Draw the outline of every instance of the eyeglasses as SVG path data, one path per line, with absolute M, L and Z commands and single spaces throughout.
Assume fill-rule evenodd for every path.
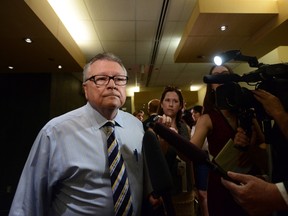
M 89 80 L 89 81 L 93 81 L 96 85 L 101 86 L 107 85 L 111 79 L 114 81 L 115 85 L 122 86 L 126 85 L 128 81 L 128 76 L 120 75 L 113 76 L 103 75 L 95 75 L 85 80 L 85 82 Z

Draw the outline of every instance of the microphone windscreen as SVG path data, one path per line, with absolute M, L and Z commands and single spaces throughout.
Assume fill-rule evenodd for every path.
M 144 155 L 146 162 L 146 163 L 150 177 L 151 182 L 154 193 L 155 193 L 160 196 L 168 192 L 169 192 L 172 187 L 173 184 L 171 175 L 165 158 L 163 153 L 162 152 L 159 141 L 157 135 L 153 132 L 149 130 L 147 130 L 144 135 L 143 140 L 143 147 Z
M 153 129 L 155 133 L 156 133 L 171 145 L 177 150 L 187 157 L 196 164 L 204 164 L 204 163 L 213 171 L 217 173 L 221 176 L 226 179 L 234 182 L 238 184 L 238 183 L 232 180 L 227 174 L 227 172 L 218 165 L 215 163 L 209 160 L 209 158 L 208 154 L 189 141 L 185 139 L 177 133 L 164 125 L 160 123 L 155 123 Z
M 161 137 L 171 145 L 177 150 L 183 154 L 195 163 L 206 163 L 208 158 L 208 156 L 206 152 L 202 150 L 198 147 L 190 142 L 174 131 L 173 131 L 164 125 L 160 123 L 155 123 L 153 130 Z

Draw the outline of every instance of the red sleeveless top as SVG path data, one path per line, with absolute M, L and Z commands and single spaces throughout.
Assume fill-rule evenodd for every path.
M 208 197 L 208 204 L 209 214 L 212 216 L 244 216 L 248 215 L 234 200 L 229 191 L 222 185 L 220 176 L 212 171 L 209 173 L 208 186 L 208 191 L 207 189 Z M 225 145 L 230 138 L 233 139 L 235 135 L 235 131 L 234 131 L 220 111 L 214 110 L 207 114 L 210 116 L 212 122 L 213 130 L 208 134 L 207 138 L 209 145 L 209 151 L 212 156 L 215 157 Z

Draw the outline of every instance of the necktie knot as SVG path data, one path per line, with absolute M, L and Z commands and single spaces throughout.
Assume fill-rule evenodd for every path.
M 110 127 L 114 128 L 115 126 L 115 122 L 110 120 L 106 122 L 104 126 L 106 127 Z
M 114 121 L 109 121 L 105 123 L 103 127 L 104 130 L 107 136 L 110 136 L 112 133 L 114 129 L 115 125 Z

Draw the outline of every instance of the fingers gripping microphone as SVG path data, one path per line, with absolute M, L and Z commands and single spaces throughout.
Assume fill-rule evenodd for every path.
M 233 181 L 231 178 L 229 178 L 226 171 L 216 164 L 210 161 L 208 156 L 205 151 L 202 150 L 192 143 L 188 141 L 181 136 L 164 125 L 160 123 L 155 123 L 154 126 L 153 130 L 161 137 L 165 140 L 177 150 L 183 154 L 195 163 L 206 163 L 212 171 L 216 171 L 219 175 L 228 180 Z

